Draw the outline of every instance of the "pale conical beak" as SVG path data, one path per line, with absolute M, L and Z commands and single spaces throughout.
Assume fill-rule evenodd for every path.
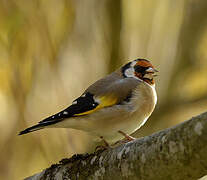
M 159 72 L 159 71 L 151 67 L 147 69 L 146 72 L 148 73 L 152 73 Z

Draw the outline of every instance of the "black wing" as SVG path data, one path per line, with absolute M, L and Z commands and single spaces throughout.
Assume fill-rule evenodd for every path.
M 94 95 L 88 92 L 85 94 L 84 94 L 75 100 L 73 101 L 72 105 L 67 108 L 64 110 L 54 115 L 47 118 L 42 121 L 38 122 L 41 123 L 51 122 L 51 124 L 53 124 L 52 121 L 61 120 L 67 118 L 74 117 L 81 113 L 95 109 L 98 105 L 98 103 L 94 101 Z

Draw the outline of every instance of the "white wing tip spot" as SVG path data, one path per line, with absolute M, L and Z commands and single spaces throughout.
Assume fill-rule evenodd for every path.
M 77 104 L 77 101 L 73 101 L 72 103 L 73 105 Z
M 63 114 L 66 115 L 69 113 L 66 111 L 64 111 Z

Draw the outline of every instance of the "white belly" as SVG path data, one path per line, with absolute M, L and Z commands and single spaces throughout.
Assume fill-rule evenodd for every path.
M 89 131 L 89 133 L 98 137 L 103 136 L 105 140 L 112 143 L 124 138 L 118 131 L 121 131 L 129 135 L 136 131 L 137 130 L 146 122 L 150 115 L 149 113 L 148 116 L 147 116 L 143 114 L 139 111 L 138 111 L 128 116 L 120 116 L 119 118 L 115 119 L 111 122 L 110 119 L 101 120 L 99 119 L 97 123 L 101 124 L 99 125 L 101 126 L 97 126 Z M 108 125 L 105 124 L 107 123 Z
M 129 107 L 129 111 L 125 114 L 124 112 L 123 115 L 120 111 L 116 117 L 101 120 L 100 118 L 97 122 L 97 123 L 101 125 L 102 128 L 98 128 L 94 131 L 93 132 L 98 135 L 104 137 L 107 141 L 111 142 L 115 142 L 118 140 L 122 139 L 123 137 L 120 133 L 116 133 L 120 130 L 129 135 L 131 134 L 140 128 L 147 120 L 150 116 L 154 109 L 157 101 L 157 97 L 156 92 L 154 87 L 144 83 L 137 91 L 135 91 L 134 97 Z

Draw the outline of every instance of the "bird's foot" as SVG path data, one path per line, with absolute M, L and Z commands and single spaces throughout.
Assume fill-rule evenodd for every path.
M 102 137 L 104 136 L 100 136 L 101 139 L 104 145 L 100 145 L 95 148 L 96 153 L 98 151 L 103 151 L 109 149 L 110 147 L 109 143 Z
M 127 143 L 136 139 L 136 138 L 133 137 L 128 135 L 122 131 L 119 131 L 117 132 L 124 136 L 124 139 L 118 141 L 113 144 L 112 146 L 114 146 L 114 147 L 119 145 Z
M 134 140 L 137 139 L 133 137 L 128 135 L 122 131 L 119 130 L 118 133 L 122 134 L 125 138 L 123 140 L 126 142 L 124 143 L 129 142 Z

